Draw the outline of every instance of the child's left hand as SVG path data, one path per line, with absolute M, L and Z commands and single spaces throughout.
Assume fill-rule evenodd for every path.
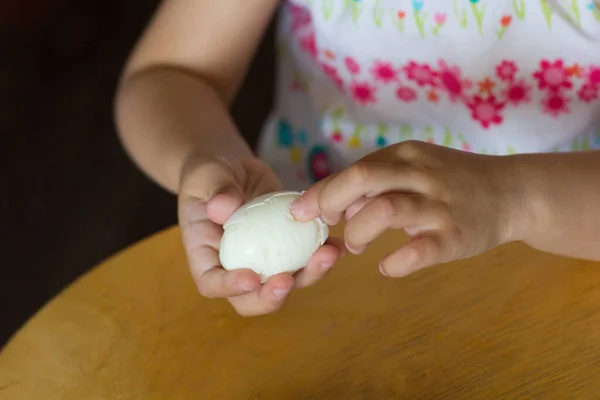
M 309 220 L 321 215 L 329 225 L 336 225 L 345 216 L 347 222 L 344 233 L 345 246 L 355 254 L 361 253 L 368 244 L 389 228 L 406 230 L 412 240 L 383 259 L 380 264 L 380 271 L 386 276 L 401 277 L 428 266 L 476 255 L 502 243 L 521 239 L 522 229 L 526 214 L 523 209 L 524 201 L 518 174 L 514 173 L 507 158 L 466 153 L 426 143 L 410 141 L 397 144 L 370 154 L 344 170 L 314 185 L 293 206 L 293 211 L 299 220 Z

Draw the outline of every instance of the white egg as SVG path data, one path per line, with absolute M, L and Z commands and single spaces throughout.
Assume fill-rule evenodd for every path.
M 283 273 L 294 273 L 306 266 L 315 252 L 326 240 L 329 233 L 328 226 L 319 218 L 309 222 L 298 222 L 293 216 L 290 209 L 292 202 L 302 193 L 296 192 L 277 192 L 262 196 L 240 207 L 224 224 L 224 232 L 220 246 L 220 261 L 225 270 L 250 269 L 258 273 L 264 283 L 272 275 Z

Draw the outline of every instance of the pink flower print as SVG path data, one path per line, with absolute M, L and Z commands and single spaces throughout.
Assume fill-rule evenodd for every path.
M 562 88 L 571 88 L 572 84 L 569 79 L 569 76 L 567 71 L 563 64 L 563 61 L 559 59 L 552 63 L 545 60 L 540 61 L 540 69 L 532 75 L 538 80 L 538 88 L 541 89 L 547 88 L 552 91 L 557 91 Z
M 331 140 L 334 142 L 339 143 L 343 142 L 343 136 L 342 134 L 338 129 L 331 134 Z
M 418 85 L 422 87 L 428 85 L 435 87 L 437 74 L 429 65 L 425 64 L 418 64 L 414 61 L 410 61 L 408 65 L 403 68 L 406 72 L 407 78 L 410 80 L 415 81 Z
M 593 85 L 600 85 L 600 67 L 599 67 L 594 66 L 589 69 L 588 76 L 588 82 L 592 84 Z
M 362 82 L 357 81 L 353 81 L 350 88 L 350 93 L 353 99 L 362 105 L 365 106 L 371 103 L 375 103 L 377 101 L 375 96 L 376 92 L 376 88 L 369 83 L 364 81 Z
M 440 60 L 439 63 L 441 70 L 439 74 L 439 78 L 442 88 L 448 92 L 451 101 L 456 101 L 460 99 L 464 99 L 464 91 L 472 87 L 472 81 L 461 78 L 461 70 L 455 66 L 449 67 L 444 60 Z
M 471 145 L 468 143 L 463 143 L 462 146 L 462 150 L 466 152 L 471 152 L 473 151 Z
M 561 114 L 565 114 L 569 112 L 569 105 L 570 99 L 564 95 L 559 91 L 554 92 L 550 91 L 542 100 L 542 105 L 544 109 L 544 113 L 551 114 L 554 118 Z
M 311 25 L 312 21 L 311 13 L 305 8 L 297 5 L 292 4 L 290 5 L 291 25 L 291 29 L 292 33 L 296 33 L 299 30 L 306 26 Z
M 433 18 L 436 25 L 444 25 L 446 21 L 447 17 L 447 14 L 439 12 L 436 12 Z
M 290 89 L 294 92 L 305 92 L 306 90 L 306 89 L 303 83 L 297 80 L 293 80 L 290 86 Z
M 530 101 L 530 95 L 532 88 L 530 85 L 526 84 L 524 80 L 520 80 L 515 82 L 510 82 L 507 88 L 504 93 L 507 101 L 512 105 L 517 106 L 521 103 L 526 103 Z
M 375 80 L 380 81 L 384 83 L 389 83 L 397 80 L 397 72 L 394 68 L 392 64 L 388 62 L 384 62 L 376 61 L 371 71 L 373 75 Z
M 353 57 L 346 57 L 344 60 L 346 67 L 351 74 L 359 74 L 360 72 L 360 66 Z
M 309 54 L 313 59 L 317 59 L 318 55 L 318 50 L 315 35 L 314 33 L 311 33 L 301 38 L 300 39 L 300 44 L 301 48 Z
M 331 172 L 327 158 L 326 154 L 323 152 L 315 152 L 309 160 L 309 166 L 311 175 L 315 181 L 319 181 L 329 176 Z
M 342 89 L 343 87 L 343 81 L 340 76 L 336 67 L 322 62 L 321 67 L 326 75 L 335 83 L 338 88 Z
M 496 68 L 496 73 L 498 77 L 502 80 L 507 81 L 513 81 L 514 77 L 518 70 L 515 63 L 511 61 L 503 60 Z
M 599 89 L 598 85 L 596 85 L 589 83 L 585 83 L 587 84 L 582 85 L 579 91 L 578 92 L 578 96 L 580 100 L 584 102 L 589 103 L 597 99 L 598 99 L 599 93 L 598 93 L 600 89 Z
M 441 29 L 444 25 L 446 21 L 447 17 L 447 14 L 439 12 L 436 12 L 434 15 L 433 19 L 434 19 L 435 26 L 431 28 L 431 30 L 434 36 L 438 36 L 439 33 Z
M 417 99 L 417 93 L 411 88 L 407 86 L 400 86 L 396 91 L 396 95 L 398 99 L 408 103 L 413 101 Z
M 483 98 L 480 96 L 473 96 L 473 98 L 469 101 L 468 106 L 471 110 L 472 118 L 480 123 L 483 127 L 487 129 L 493 124 L 499 125 L 503 122 L 503 118 L 500 112 L 505 107 L 505 103 L 499 102 L 496 100 L 495 96 L 490 96 Z

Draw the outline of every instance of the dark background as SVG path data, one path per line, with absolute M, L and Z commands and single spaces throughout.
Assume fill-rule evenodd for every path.
M 9 0 L 0 5 L 0 129 L 2 140 L 0 146 L 0 239 L 2 254 L 0 258 L 0 346 L 38 309 L 68 284 L 99 262 L 127 246 L 176 222 L 175 198 L 159 189 L 137 170 L 124 153 L 116 136 L 112 112 L 112 103 L 119 74 L 130 50 L 159 2 L 155 0 Z M 233 111 L 241 129 L 252 144 L 271 103 L 273 67 L 272 27 L 260 49 Z

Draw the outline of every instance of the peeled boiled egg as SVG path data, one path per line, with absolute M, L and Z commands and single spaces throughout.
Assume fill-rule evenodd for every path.
M 257 198 L 240 207 L 224 224 L 224 232 L 220 246 L 220 262 L 225 270 L 250 269 L 256 272 L 264 283 L 270 276 L 282 273 L 294 273 L 306 266 L 319 247 L 323 245 L 329 234 L 328 226 L 319 218 L 308 222 L 298 222 L 292 214 L 291 209 L 292 202 L 302 193 L 285 191 L 268 194 Z

